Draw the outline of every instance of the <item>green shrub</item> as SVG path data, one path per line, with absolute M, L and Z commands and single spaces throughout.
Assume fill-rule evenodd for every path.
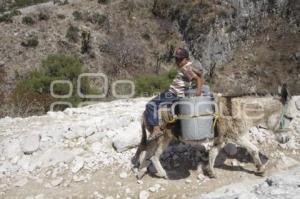
M 83 100 L 78 96 L 76 91 L 77 87 L 77 80 L 79 75 L 83 73 L 83 64 L 75 57 L 63 54 L 51 54 L 44 60 L 42 62 L 40 69 L 32 72 L 27 79 L 19 82 L 17 88 L 22 88 L 22 93 L 34 93 L 34 95 L 47 96 L 47 103 L 42 105 L 45 106 L 45 110 L 49 110 L 50 104 L 55 100 L 50 94 L 50 87 L 51 83 L 55 80 L 68 80 L 72 82 L 73 92 L 71 97 L 63 100 L 73 103 L 71 104 L 76 105 Z M 53 90 L 55 94 L 60 95 L 65 95 L 69 93 L 69 86 L 66 84 L 55 84 Z M 80 89 L 82 93 L 91 93 L 91 90 L 88 84 L 87 78 L 81 81 L 81 85 L 82 85 Z
M 75 20 L 82 20 L 82 13 L 79 11 L 74 11 L 72 14 Z
M 61 19 L 65 19 L 67 17 L 65 15 L 61 14 L 57 14 L 57 18 Z
M 13 9 L 13 10 L 9 12 L 2 15 L 0 15 L 0 23 L 3 22 L 8 23 L 12 23 L 13 21 L 13 17 L 21 14 L 19 10 Z
M 98 3 L 101 4 L 106 4 L 110 3 L 110 0 L 98 0 Z
M 27 40 L 22 42 L 21 45 L 25 47 L 34 47 L 38 46 L 39 43 L 38 38 L 39 37 L 34 36 L 30 36 Z
M 151 38 L 150 34 L 146 33 L 143 33 L 142 36 L 143 39 L 147 41 L 150 41 L 151 39 Z
M 236 27 L 232 25 L 228 25 L 229 26 L 226 26 L 224 31 L 226 32 L 224 33 L 230 33 L 236 31 Z
M 33 25 L 35 23 L 34 19 L 30 16 L 24 16 L 22 19 L 22 23 L 28 25 Z
M 72 25 L 70 25 L 68 29 L 66 34 L 66 38 L 70 41 L 75 42 L 77 42 L 79 38 L 79 29 L 76 27 Z
M 39 12 L 38 17 L 39 20 L 41 21 L 45 20 L 43 21 L 48 21 L 50 17 L 47 13 L 43 12 Z
M 0 23 L 3 22 L 8 23 L 12 23 L 13 22 L 13 18 L 12 20 L 13 16 L 9 14 L 5 14 L 1 16 L 0 17 Z
M 163 90 L 168 89 L 172 81 L 176 74 L 176 70 L 175 69 L 171 69 L 170 71 L 157 75 L 153 74 L 139 75 L 133 78 L 134 84 L 135 82 L 136 92 L 136 96 L 138 96 L 142 95 L 146 93 L 152 95 L 155 93 L 165 91 Z
M 92 23 L 94 24 L 103 25 L 104 23 L 107 19 L 107 17 L 103 14 L 98 13 L 94 13 L 91 17 L 90 15 L 87 20 Z
M 9 7 L 14 7 L 19 8 L 28 6 L 37 4 L 42 3 L 49 1 L 50 0 L 15 0 L 14 4 L 13 2 L 12 5 Z

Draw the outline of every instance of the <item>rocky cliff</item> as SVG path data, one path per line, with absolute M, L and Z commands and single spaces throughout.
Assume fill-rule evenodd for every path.
M 192 52 L 195 58 L 200 60 L 203 66 L 206 70 L 210 79 L 214 82 L 214 87 L 215 91 L 225 92 L 235 94 L 239 94 L 253 92 L 276 92 L 279 85 L 285 82 L 288 84 L 292 93 L 300 93 L 299 71 L 300 73 L 300 36 L 299 32 L 300 12 L 300 2 L 295 0 L 243 0 L 207 1 L 203 0 L 189 1 L 162 0 L 155 2 L 153 11 L 157 16 L 170 19 L 179 25 L 179 29 Z

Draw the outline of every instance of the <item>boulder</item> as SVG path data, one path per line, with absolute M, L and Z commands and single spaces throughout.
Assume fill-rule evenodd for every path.
M 118 134 L 113 140 L 113 146 L 118 152 L 122 152 L 128 149 L 132 148 L 136 146 L 140 143 L 140 139 L 141 135 L 140 126 L 138 123 L 132 123 L 128 128 L 124 128 L 124 131 Z
M 78 172 L 82 169 L 84 165 L 84 161 L 83 158 L 82 158 L 78 156 L 73 160 L 73 162 L 71 167 L 71 171 L 74 173 L 77 173 Z
M 140 192 L 139 195 L 139 199 L 148 199 L 150 195 L 151 194 L 147 191 L 144 190 Z
M 298 97 L 295 101 L 296 107 L 299 112 L 300 110 L 300 97 Z
M 65 150 L 60 148 L 52 148 L 47 151 L 41 156 L 37 162 L 37 163 L 40 162 L 42 168 L 46 167 L 53 166 L 58 163 L 63 162 L 63 163 L 67 163 L 71 162 L 74 158 L 74 154 L 69 150 Z
M 31 154 L 39 149 L 41 136 L 37 134 L 33 134 L 31 135 L 25 136 L 21 142 L 21 148 L 24 154 Z
M 3 156 L 9 158 L 7 159 L 11 159 L 17 156 L 22 155 L 22 151 L 21 149 L 19 140 L 15 139 L 9 139 L 3 142 L 2 143 L 2 147 L 1 145 L 0 149 L 3 148 L 2 151 L 3 149 Z

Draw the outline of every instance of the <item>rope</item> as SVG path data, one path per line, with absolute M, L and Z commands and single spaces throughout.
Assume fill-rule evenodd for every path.
M 173 116 L 172 120 L 169 121 L 169 123 L 173 123 L 177 121 L 175 120 L 189 119 L 199 117 L 209 116 L 213 116 L 214 118 L 213 129 L 215 126 L 217 121 L 220 117 L 220 113 L 201 113 L 201 114 L 185 115 L 182 114 Z

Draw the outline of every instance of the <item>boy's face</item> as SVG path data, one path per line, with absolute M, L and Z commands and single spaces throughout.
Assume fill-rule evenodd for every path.
M 175 61 L 178 68 L 180 68 L 186 64 L 187 62 L 187 58 L 175 58 Z

